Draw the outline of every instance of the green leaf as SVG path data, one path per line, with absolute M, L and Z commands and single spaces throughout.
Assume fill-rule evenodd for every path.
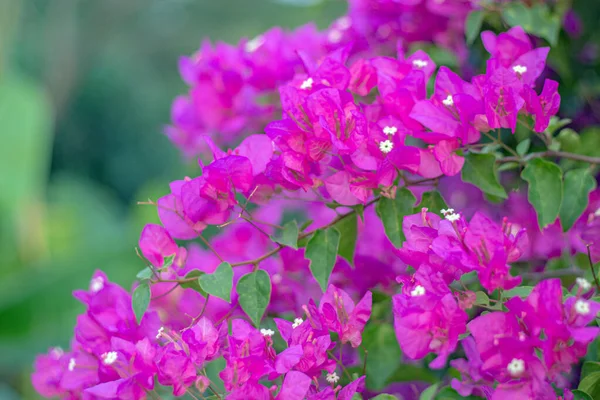
M 492 154 L 479 154 L 469 152 L 465 158 L 465 163 L 462 170 L 461 175 L 463 181 L 470 183 L 476 186 L 486 193 L 495 196 L 506 199 L 507 195 L 505 190 L 499 182 L 497 174 L 496 159 Z
M 382 390 L 387 384 L 387 380 L 394 372 L 396 368 L 400 363 L 401 352 L 397 341 L 393 326 L 389 323 L 379 324 L 369 324 L 363 334 L 362 347 L 368 352 L 366 368 L 366 383 L 368 388 L 374 390 Z
M 543 4 L 537 4 L 530 8 L 528 8 L 520 2 L 514 2 L 506 5 L 502 11 L 502 18 L 511 26 L 521 26 L 527 32 L 546 39 L 552 46 L 556 45 L 560 28 L 561 20 L 559 16 L 551 13 L 547 5 Z
M 132 295 L 132 307 L 138 323 L 139 324 L 148 307 L 150 303 L 151 293 L 149 284 L 147 282 L 143 282 L 135 289 Z
M 388 385 L 392 383 L 398 382 L 402 382 L 419 381 L 430 383 L 434 383 L 439 379 L 430 371 L 426 368 L 422 366 L 410 364 L 400 364 L 393 373 L 388 379 L 386 383 Z
M 581 146 L 581 140 L 579 134 L 571 128 L 562 129 L 556 138 L 556 140 L 560 142 L 562 149 L 567 152 L 578 152 Z
M 231 265 L 227 262 L 222 262 L 212 274 L 204 274 L 198 277 L 198 282 L 201 288 L 207 293 L 211 295 L 222 299 L 228 302 L 231 302 L 231 293 L 233 285 L 233 270 Z
M 550 120 L 549 124 L 544 133 L 551 137 L 558 130 L 564 127 L 572 122 L 572 120 L 570 119 L 561 119 L 557 116 L 553 116 Z
M 354 257 L 357 239 L 357 215 L 355 213 L 344 218 L 334 225 L 333 228 L 339 232 L 340 236 L 340 240 L 338 249 L 338 253 L 342 258 L 346 259 L 351 266 L 354 266 Z
M 180 284 L 180 287 L 186 289 L 192 289 L 200 293 L 205 296 L 206 292 L 200 287 L 199 281 L 200 280 L 197 279 L 186 282 Z M 200 276 L 204 275 L 204 272 L 199 270 L 192 270 L 186 274 L 185 279 L 195 278 L 199 278 Z
M 529 9 L 523 4 L 519 2 L 508 3 L 503 9 L 502 12 L 502 16 L 505 21 L 512 27 L 517 26 L 521 26 L 524 30 L 529 31 L 531 28 L 531 18 Z
M 352 207 L 354 209 L 356 213 L 361 219 L 364 223 L 364 205 L 362 204 L 358 204 Z
M 249 273 L 241 277 L 237 284 L 238 301 L 242 309 L 250 318 L 253 321 L 254 325 L 258 327 L 270 300 L 271 294 L 271 281 L 269 276 L 264 270 L 257 270 L 257 271 Z
M 379 200 L 376 206 L 376 213 L 383 223 L 385 232 L 389 240 L 393 243 L 395 247 L 401 247 L 405 238 L 402 229 L 403 220 L 405 216 L 413 213 L 413 207 L 416 200 L 413 194 L 406 188 L 399 188 L 394 199 L 383 197 Z
M 580 379 L 583 379 L 589 375 L 596 372 L 600 372 L 600 362 L 587 361 L 583 364 L 581 372 Z
M 467 17 L 465 25 L 465 31 L 466 41 L 467 45 L 471 45 L 475 40 L 480 32 L 483 21 L 485 15 L 482 10 L 475 10 L 471 11 Z
M 274 235 L 271 235 L 271 239 L 275 242 L 280 244 L 286 246 L 290 247 L 296 250 L 298 249 L 298 236 L 299 230 L 297 224 L 295 220 L 289 222 L 284 225 L 282 230 L 278 230 Z
M 476 299 L 475 304 L 478 305 L 482 305 L 489 306 L 490 302 L 490 300 L 488 296 L 485 292 L 481 291 L 478 291 L 474 294 L 476 294 Z
M 521 174 L 521 178 L 528 182 L 528 200 L 536 210 L 540 227 L 543 228 L 549 224 L 554 222 L 558 216 L 561 206 L 563 190 L 562 171 L 556 164 L 539 158 L 535 158 L 527 163 L 527 165 Z
M 383 393 L 385 394 L 380 394 L 376 396 L 371 398 L 371 400 L 398 400 L 398 398 L 396 396 Z
M 524 298 L 528 296 L 534 288 L 531 286 L 519 286 L 507 291 L 503 291 L 503 298 L 509 299 L 510 298 L 517 296 Z
M 572 393 L 574 396 L 574 400 L 594 400 L 590 395 L 580 390 L 573 390 Z
M 321 230 L 319 229 L 309 241 L 306 248 L 305 257 L 310 260 L 309 269 L 319 284 L 323 292 L 325 292 L 332 271 L 336 261 L 340 240 L 340 233 L 334 229 Z
M 146 267 L 136 274 L 136 278 L 140 280 L 146 280 L 150 279 L 153 275 L 154 274 L 152 268 L 150 267 Z
M 422 208 L 428 208 L 429 212 L 438 213 L 443 209 L 447 209 L 448 207 L 445 201 L 441 195 L 438 191 L 430 191 L 422 194 L 421 203 L 415 208 L 414 212 L 420 212 Z
M 463 400 L 467 399 L 468 400 L 480 400 L 483 398 L 475 396 L 470 396 L 464 397 L 457 393 L 453 388 L 446 386 L 439 391 L 435 397 L 435 400 Z
M 584 392 L 594 399 L 600 399 L 600 372 L 593 372 L 585 377 L 579 384 L 578 389 Z
M 306 221 L 301 225 L 299 231 L 302 232 L 310 226 L 310 225 L 315 221 L 311 219 Z
M 564 176 L 564 187 L 563 198 L 560 210 L 560 218 L 562 227 L 564 232 L 568 231 L 572 227 L 576 221 L 586 209 L 589 201 L 589 193 L 596 188 L 596 181 L 586 168 L 581 169 L 576 169 L 568 171 Z
M 497 171 L 500 172 L 518 168 L 521 165 L 517 162 L 505 162 L 507 163 L 502 163 L 499 167 L 498 165 Z
M 164 263 L 161 269 L 166 269 L 172 266 L 173 263 L 176 256 L 176 254 L 172 254 L 172 255 L 165 257 L 164 258 Z
M 528 151 L 530 147 L 531 142 L 530 138 L 527 138 L 522 141 L 516 146 L 516 152 L 520 155 L 522 156 L 526 154 Z
M 422 392 L 419 398 L 419 400 L 433 400 L 435 397 L 435 395 L 439 386 L 439 383 L 436 383 L 430 386 Z

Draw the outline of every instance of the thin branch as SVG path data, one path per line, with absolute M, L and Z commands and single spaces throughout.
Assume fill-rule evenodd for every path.
M 513 162 L 524 163 L 534 158 L 553 157 L 568 159 L 590 163 L 591 164 L 600 165 L 600 157 L 594 157 L 578 154 L 566 152 L 558 151 L 547 150 L 547 151 L 532 153 L 529 154 L 524 157 L 516 156 L 509 156 L 501 158 L 496 160 L 496 162 L 501 163 Z

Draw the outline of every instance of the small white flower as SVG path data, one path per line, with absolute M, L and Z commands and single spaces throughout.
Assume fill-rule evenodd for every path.
M 528 71 L 526 66 L 518 65 L 517 65 L 512 68 L 514 72 L 521 75 Z
M 426 292 L 424 287 L 420 285 L 416 285 L 410 293 L 412 297 L 414 297 L 423 296 L 425 293 Z
M 73 371 L 76 365 L 76 363 L 75 358 L 70 358 L 68 366 L 68 370 L 71 371 Z
M 521 359 L 514 358 L 509 364 L 508 363 L 507 369 L 509 373 L 512 377 L 518 377 L 522 375 L 525 370 L 525 362 Z
M 157 332 L 156 339 L 160 339 L 163 334 L 164 330 L 164 327 L 161 326 L 158 330 Z
M 393 147 L 393 143 L 389 140 L 386 140 L 379 143 L 379 147 L 382 152 L 386 154 L 392 151 Z
M 418 59 L 416 59 L 412 61 L 413 66 L 417 68 L 423 68 L 427 66 L 428 64 L 428 62 L 424 60 Z
M 445 214 L 445 219 L 451 221 L 449 222 L 454 222 L 460 219 L 460 215 L 455 213 L 451 213 L 446 215 Z
M 449 95 L 445 98 L 447 99 L 442 100 L 442 102 L 444 105 L 449 107 L 454 105 L 454 103 L 452 95 Z
M 594 213 L 594 214 L 596 217 L 600 216 L 600 208 L 598 208 Z
M 94 294 L 104 288 L 104 281 L 102 277 L 94 277 L 90 282 L 90 292 L 91 290 Z
M 101 355 L 101 358 L 104 365 L 110 365 L 114 363 L 117 359 L 117 353 L 114 351 L 109 351 L 111 352 L 107 352 Z
M 591 283 L 584 278 L 579 277 L 577 278 L 576 279 L 576 283 L 583 291 L 587 291 L 590 290 L 592 286 Z
M 279 274 L 275 274 L 271 277 L 272 283 L 277 284 L 281 283 L 282 281 L 282 276 Z
M 302 83 L 300 87 L 301 89 L 306 90 L 311 89 L 313 84 L 313 79 L 309 77 L 304 81 Z
M 62 348 L 60 347 L 53 347 L 50 352 L 53 357 L 53 358 L 58 359 L 64 355 L 64 352 Z
M 264 37 L 261 34 L 253 39 L 247 42 L 245 46 L 245 50 L 249 53 L 251 53 L 255 51 L 263 45 L 265 41 Z
M 328 38 L 329 42 L 334 43 L 338 43 L 342 38 L 342 32 L 336 29 L 331 29 L 328 34 Z
M 396 131 L 397 133 L 397 128 L 394 126 L 387 126 L 383 128 L 383 133 L 387 135 L 395 135 Z
M 340 17 L 337 21 L 337 24 L 340 29 L 348 29 L 352 24 L 350 17 L 346 16 L 342 16 L 344 17 Z
M 525 341 L 527 337 L 527 335 L 523 332 L 519 332 L 518 336 L 520 341 Z
M 273 330 L 269 329 L 260 329 L 260 332 L 263 336 L 268 337 L 266 336 L 270 337 L 273 336 L 275 332 Z
M 302 324 L 304 322 L 302 318 L 295 318 L 293 323 L 292 328 L 296 328 Z
M 434 351 L 440 348 L 442 344 L 442 342 L 441 340 L 436 338 L 431 341 L 429 347 L 430 350 Z
M 326 377 L 327 382 L 334 384 L 338 382 L 340 378 L 335 371 L 327 374 Z
M 589 314 L 590 310 L 590 308 L 589 303 L 584 300 L 580 299 L 578 300 L 577 300 L 574 306 L 576 313 L 581 315 L 585 315 Z
M 449 209 L 444 209 L 440 210 L 440 213 L 444 215 L 445 217 L 445 215 L 454 213 L 454 209 L 452 208 L 447 208 Z

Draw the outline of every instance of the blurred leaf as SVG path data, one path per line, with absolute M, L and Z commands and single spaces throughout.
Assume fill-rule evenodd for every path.
M 239 280 L 236 287 L 239 303 L 242 309 L 250 318 L 256 327 L 258 327 L 271 298 L 271 281 L 269 276 L 264 270 L 258 270 L 242 276 Z
M 136 274 L 136 278 L 140 280 L 146 280 L 150 279 L 153 275 L 154 274 L 151 268 L 150 267 L 146 267 Z
M 138 323 L 139 324 L 148 307 L 150 303 L 151 293 L 149 285 L 147 282 L 142 282 L 134 291 L 132 295 L 132 307 Z
M 579 384 L 578 389 L 584 392 L 594 399 L 600 398 L 600 372 L 593 372 L 582 379 Z
M 413 213 L 413 207 L 416 200 L 413 194 L 406 188 L 399 188 L 394 199 L 383 197 L 379 200 L 376 206 L 376 213 L 383 223 L 386 235 L 395 247 L 401 247 L 405 239 L 402 229 L 403 220 L 405 216 Z
M 329 279 L 337 258 L 338 250 L 340 242 L 340 233 L 334 229 L 329 229 L 323 230 L 319 229 L 309 241 L 306 248 L 305 254 L 305 258 L 310 260 L 309 269 L 319 284 L 323 292 L 326 291 Z
M 560 210 L 560 219 L 563 231 L 566 232 L 571 228 L 587 207 L 589 200 L 589 193 L 596 188 L 596 179 L 590 174 L 588 168 L 585 169 L 576 169 L 568 171 L 564 176 L 564 185 L 563 198 Z
M 465 163 L 462 170 L 461 176 L 463 181 L 470 183 L 476 186 L 486 193 L 495 196 L 506 199 L 507 195 L 505 190 L 498 180 L 496 162 L 496 158 L 490 154 L 486 154 L 468 153 L 465 158 Z
M 591 396 L 584 392 L 580 390 L 573 390 L 572 393 L 574 397 L 572 398 L 575 400 L 594 400 Z
M 230 303 L 231 301 L 231 294 L 233 283 L 233 270 L 231 265 L 227 262 L 222 262 L 212 274 L 203 274 L 199 276 L 198 281 L 199 285 L 206 293 L 224 300 Z
M 524 298 L 528 296 L 534 288 L 531 286 L 520 286 L 507 291 L 504 291 L 502 297 L 506 299 L 508 299 L 517 296 Z
M 527 165 L 521 174 L 522 179 L 528 182 L 528 199 L 537 212 L 539 227 L 543 228 L 555 221 L 558 216 L 561 205 L 563 190 L 562 171 L 556 164 L 539 158 L 528 161 Z
M 202 289 L 199 283 L 199 279 L 197 279 L 186 282 L 180 284 L 180 287 L 186 289 L 192 289 L 200 293 L 204 296 L 206 296 L 206 292 Z M 195 278 L 199 278 L 200 276 L 204 275 L 204 272 L 200 270 L 192 270 L 186 274 L 185 279 Z
M 475 10 L 471 11 L 467 17 L 465 24 L 465 31 L 466 41 L 467 45 L 471 45 L 475 40 L 479 34 L 483 21 L 485 15 L 482 10 Z
M 577 152 L 581 145 L 581 141 L 579 135 L 573 130 L 569 128 L 564 128 L 566 129 L 562 129 L 556 139 L 559 141 L 563 150 L 569 152 Z
M 600 372 L 600 362 L 585 361 L 582 367 L 580 380 L 581 379 L 583 379 L 589 375 L 596 372 Z
M 369 324 L 363 334 L 363 338 L 362 347 L 368 351 L 366 369 L 366 383 L 368 388 L 372 390 L 380 390 L 384 388 L 388 379 L 394 372 L 400 362 L 401 353 L 392 324 L 384 323 L 386 324 Z
M 422 392 L 419 398 L 419 400 L 434 400 L 438 388 L 440 384 L 436 383 L 430 386 Z
M 435 400 L 462 400 L 466 399 L 469 400 L 474 400 L 483 399 L 483 398 L 476 396 L 471 395 L 466 397 L 462 396 L 456 392 L 453 388 L 446 386 L 439 391 L 435 397 Z
M 527 138 L 522 141 L 516 146 L 516 151 L 519 155 L 523 156 L 523 155 L 527 154 L 528 151 L 530 147 L 531 142 L 530 138 Z
M 340 235 L 340 240 L 338 250 L 338 255 L 347 260 L 352 267 L 354 266 L 354 257 L 357 239 L 357 214 L 356 213 L 344 218 L 333 226 L 332 228 L 338 231 Z
M 476 294 L 476 299 L 475 304 L 478 305 L 482 305 L 489 306 L 490 302 L 490 300 L 488 296 L 485 292 L 481 291 L 478 291 L 474 294 Z
M 299 229 L 295 220 L 293 220 L 283 225 L 283 229 L 279 230 L 273 235 L 270 237 L 273 241 L 282 245 L 290 247 L 296 250 L 298 249 L 298 233 Z M 304 230 L 306 228 L 303 226 Z

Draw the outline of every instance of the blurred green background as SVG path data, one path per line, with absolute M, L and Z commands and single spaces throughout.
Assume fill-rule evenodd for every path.
M 143 224 L 157 220 L 154 208 L 136 205 L 136 201 L 156 197 L 168 191 L 168 182 L 180 178 L 194 167 L 185 165 L 178 152 L 162 134 L 162 126 L 168 123 L 171 100 L 186 89 L 178 74 L 178 56 L 195 52 L 204 36 L 233 43 L 243 36 L 253 37 L 274 25 L 294 27 L 314 19 L 321 28 L 345 11 L 345 1 L 259 0 L 0 0 L 0 400 L 38 398 L 28 382 L 34 355 L 56 345 L 68 347 L 76 317 L 83 309 L 71 296 L 72 289 L 87 288 L 92 271 L 99 268 L 105 270 L 111 279 L 129 287 L 142 264 L 133 251 Z

